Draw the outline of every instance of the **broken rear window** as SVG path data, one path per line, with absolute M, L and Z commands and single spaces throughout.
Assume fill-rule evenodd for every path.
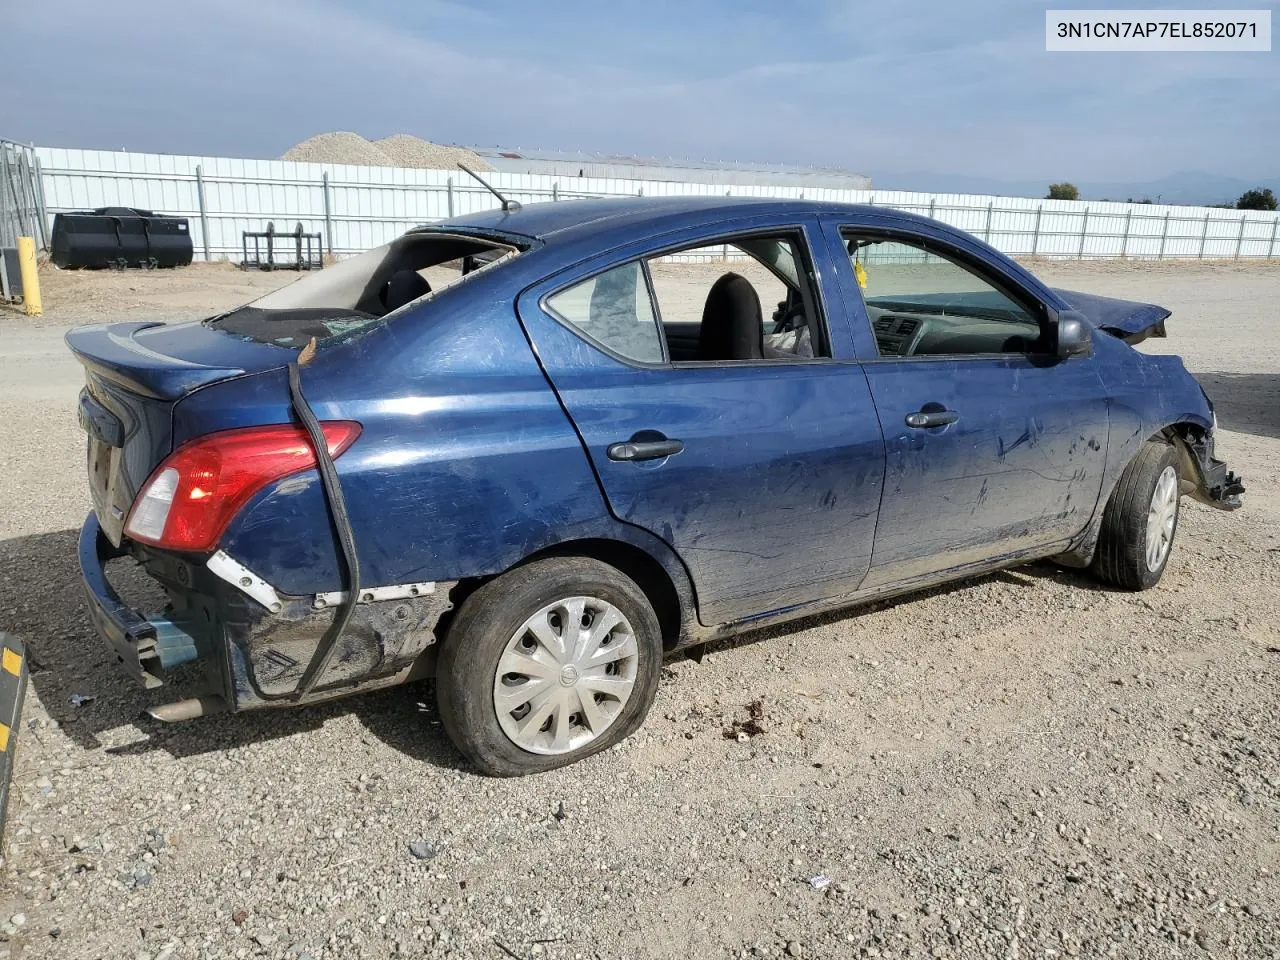
M 356 336 L 408 305 L 431 296 L 482 269 L 494 269 L 521 251 L 508 242 L 477 236 L 424 231 L 407 234 L 386 245 L 328 267 L 207 322 L 209 326 L 244 338 L 300 349 L 314 337 L 319 345 Z

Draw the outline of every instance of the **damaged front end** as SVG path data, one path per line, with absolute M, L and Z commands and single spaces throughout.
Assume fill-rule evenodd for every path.
M 1220 510 L 1231 511 L 1241 508 L 1245 487 L 1240 476 L 1229 470 L 1225 462 L 1214 457 L 1214 440 L 1213 431 L 1191 427 L 1175 435 L 1176 444 L 1184 460 L 1182 476 L 1196 478 L 1185 492 L 1200 502 Z
M 299 693 L 302 679 L 318 652 L 323 650 L 348 598 L 344 593 L 297 596 L 280 593 L 221 551 L 206 559 L 184 556 L 128 542 L 115 548 L 91 512 L 80 534 L 80 562 L 92 619 L 127 673 L 147 688 L 160 687 L 176 668 L 197 663 L 204 666 L 205 689 L 190 699 L 153 708 L 151 714 L 162 720 L 186 719 L 208 713 L 310 703 L 389 686 L 430 674 L 443 619 L 452 607 L 452 583 L 422 583 L 363 589 L 322 673 L 305 696 Z M 165 612 L 141 614 L 122 600 L 106 576 L 108 562 L 131 556 L 164 588 L 169 602 Z

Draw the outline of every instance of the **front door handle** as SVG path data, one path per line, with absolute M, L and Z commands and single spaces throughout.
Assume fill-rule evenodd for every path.
M 683 441 L 663 438 L 652 440 L 633 440 L 612 444 L 607 449 L 607 456 L 614 461 L 640 461 L 662 459 L 682 452 L 684 448 Z
M 905 418 L 906 425 L 913 428 L 929 428 L 943 426 L 956 422 L 960 416 L 958 412 L 939 407 L 939 405 L 931 404 L 920 411 L 908 414 Z

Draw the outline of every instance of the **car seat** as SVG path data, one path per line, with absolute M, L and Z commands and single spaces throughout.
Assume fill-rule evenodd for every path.
M 431 292 L 431 288 L 427 280 L 415 271 L 405 269 L 395 272 L 385 284 L 379 294 L 379 298 L 387 314 Z
M 712 287 L 705 302 L 699 335 L 696 359 L 702 361 L 752 360 L 764 358 L 762 311 L 758 295 L 750 282 L 740 275 L 731 272 L 720 277 Z

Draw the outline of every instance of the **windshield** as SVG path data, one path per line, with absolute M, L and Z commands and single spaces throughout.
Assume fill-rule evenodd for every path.
M 319 345 L 341 338 L 345 340 L 375 325 L 402 308 L 431 296 L 480 270 L 493 269 L 519 252 L 517 246 L 481 237 L 422 230 L 323 269 L 234 310 L 206 321 L 207 325 L 245 338 L 300 349 L 314 337 Z

